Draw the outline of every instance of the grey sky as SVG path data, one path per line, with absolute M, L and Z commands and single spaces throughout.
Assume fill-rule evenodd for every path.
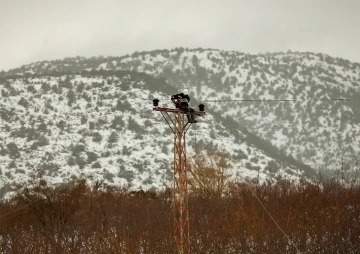
M 225 50 L 233 50 L 250 53 L 294 50 L 320 52 L 360 63 L 360 0 L 212 0 L 101 0 L 0 0 L 0 69 L 6 70 L 40 60 L 53 60 L 66 57 L 81 56 L 119 56 L 139 51 L 145 51 L 157 49 L 171 49 L 176 47 L 203 48 L 213 48 Z

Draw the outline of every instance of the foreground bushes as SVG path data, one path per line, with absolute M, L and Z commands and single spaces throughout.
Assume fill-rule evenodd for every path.
M 189 203 L 191 243 L 192 253 L 298 253 L 358 253 L 360 249 L 360 186 L 346 188 L 336 183 L 316 184 L 304 183 L 294 184 L 284 181 L 269 183 L 261 185 L 249 185 L 245 183 L 230 183 L 223 197 L 190 194 Z M 176 253 L 177 249 L 173 240 L 173 218 L 171 193 L 167 191 L 157 193 L 141 192 L 131 192 L 125 188 L 101 188 L 101 184 L 90 187 L 83 181 L 76 181 L 63 186 L 49 187 L 43 180 L 35 188 L 21 190 L 12 200 L 0 204 L 0 253 Z

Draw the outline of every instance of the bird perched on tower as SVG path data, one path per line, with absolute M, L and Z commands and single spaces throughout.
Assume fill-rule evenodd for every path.
M 180 108 L 181 109 L 186 107 L 187 108 L 189 104 L 190 100 L 190 97 L 188 95 L 188 89 L 184 89 L 182 93 L 176 94 L 171 96 L 171 99 L 174 104 L 175 104 L 176 108 Z
M 176 108 L 178 108 L 186 113 L 188 120 L 189 123 L 194 123 L 198 122 L 195 120 L 195 115 L 193 114 L 195 110 L 193 108 L 189 107 L 190 98 L 188 94 L 188 89 L 184 89 L 182 93 L 176 94 L 171 96 L 171 99 L 174 104 Z

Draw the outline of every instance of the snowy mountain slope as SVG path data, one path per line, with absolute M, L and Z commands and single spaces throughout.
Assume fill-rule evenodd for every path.
M 207 102 L 207 107 L 236 120 L 241 126 L 246 128 L 256 135 L 270 142 L 287 154 L 315 168 L 336 168 L 344 158 L 346 162 L 354 164 L 359 153 L 359 100 L 337 101 L 315 99 L 346 98 L 359 98 L 360 70 L 360 64 L 322 54 L 294 52 L 252 55 L 240 53 L 208 49 L 188 49 L 178 48 L 173 50 L 157 50 L 149 52 L 136 52 L 130 56 L 86 59 L 82 58 L 69 58 L 65 62 L 57 61 L 36 63 L 8 72 L 8 74 L 23 73 L 43 73 L 53 69 L 65 70 L 69 71 L 81 69 L 126 70 L 141 71 L 159 77 L 163 77 L 176 87 L 180 89 L 184 87 L 190 88 L 192 96 L 206 102 L 206 100 L 269 99 L 296 99 L 292 102 Z
M 336 59 L 322 54 L 302 53 L 280 53 L 264 55 L 248 55 L 235 52 L 227 52 L 215 50 L 179 50 L 173 52 L 156 54 L 152 52 L 135 54 L 118 62 L 117 69 L 128 69 L 145 72 L 158 76 L 163 76 L 172 83 L 181 87 L 189 87 L 195 96 L 203 100 L 272 99 L 296 99 L 296 102 L 208 102 L 210 107 L 237 120 L 239 124 L 249 128 L 254 133 L 269 141 L 287 154 L 315 168 L 334 168 L 343 156 L 348 162 L 358 157 L 359 151 L 358 142 L 360 141 L 359 134 L 359 100 L 345 101 L 324 101 L 312 99 L 343 98 L 359 98 L 360 72 L 360 64 L 354 63 L 341 59 Z M 99 68 L 111 65 L 103 63 Z
M 26 184 L 34 173 L 42 172 L 50 182 L 57 183 L 76 176 L 98 179 L 105 179 L 108 184 L 130 184 L 137 189 L 163 188 L 171 185 L 172 176 L 171 165 L 173 136 L 159 113 L 152 111 L 152 98 L 161 98 L 160 105 L 171 106 L 168 99 L 174 88 L 163 80 L 153 78 L 149 75 L 125 71 L 109 72 L 100 71 L 73 75 L 58 74 L 54 75 L 35 75 L 27 77 L 11 77 L 0 80 L 0 121 L 0 184 L 3 194 L 9 190 L 11 186 Z M 233 167 L 230 172 L 232 177 L 240 176 L 264 179 L 268 177 L 282 176 L 299 178 L 313 174 L 311 169 L 297 163 L 270 151 L 272 147 L 267 152 L 259 145 L 250 140 L 251 134 L 223 124 L 228 124 L 222 117 L 210 111 L 205 118 L 191 128 L 188 134 L 188 152 L 190 157 L 200 150 L 217 151 L 226 151 L 232 156 Z

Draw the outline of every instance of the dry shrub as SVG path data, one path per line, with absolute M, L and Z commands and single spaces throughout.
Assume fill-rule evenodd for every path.
M 226 189 L 228 181 L 228 176 L 227 174 L 230 167 L 230 157 L 228 154 L 219 152 L 214 155 L 210 156 L 206 154 L 200 154 L 194 157 L 192 161 L 188 166 L 189 178 L 190 193 L 197 196 L 203 197 L 207 197 L 212 198 L 221 197 Z
M 360 249 L 360 186 L 352 186 L 348 188 L 336 182 L 317 183 L 277 181 L 265 183 L 261 185 L 250 185 L 244 182 L 228 182 L 225 193 L 222 188 L 216 188 L 214 192 L 202 192 L 198 195 L 189 195 L 190 236 L 192 253 L 298 253 L 358 253 Z M 173 208 L 170 191 L 153 193 L 142 192 L 138 195 L 130 192 L 128 188 L 107 188 L 103 186 L 87 186 L 84 180 L 78 180 L 62 186 L 49 186 L 43 181 L 34 187 L 21 190 L 12 200 L 0 202 L 0 253 L 177 253 L 177 248 L 174 242 Z

